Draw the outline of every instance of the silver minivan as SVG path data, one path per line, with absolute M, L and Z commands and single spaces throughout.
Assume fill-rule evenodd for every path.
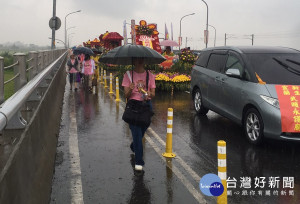
M 282 131 L 282 117 L 280 107 L 281 109 L 275 85 L 292 85 L 296 87 L 300 84 L 300 51 L 291 48 L 275 47 L 262 47 L 250 46 L 248 47 L 215 47 L 202 50 L 201 53 L 192 70 L 191 77 L 191 93 L 194 104 L 194 108 L 199 115 L 204 115 L 211 110 L 242 125 L 246 136 L 249 141 L 254 144 L 258 144 L 262 142 L 264 138 L 270 138 L 292 140 L 300 140 L 300 129 L 295 129 L 295 131 L 286 132 Z M 291 123 L 295 122 L 293 117 L 283 119 Z M 299 114 L 300 112 L 300 97 L 299 99 Z M 298 111 L 297 106 L 294 111 Z

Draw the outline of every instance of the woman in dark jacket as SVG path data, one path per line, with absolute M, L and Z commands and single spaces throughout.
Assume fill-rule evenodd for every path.
M 66 70 L 69 75 L 70 89 L 71 91 L 74 83 L 74 85 L 75 89 L 73 90 L 77 91 L 77 83 L 76 81 L 79 70 L 79 63 L 77 59 L 73 53 L 72 55 L 71 53 L 70 58 L 67 63 L 67 70 Z

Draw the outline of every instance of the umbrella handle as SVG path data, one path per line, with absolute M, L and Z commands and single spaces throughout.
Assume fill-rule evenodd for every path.
M 132 84 L 133 82 L 133 57 L 132 60 L 132 75 L 131 80 L 132 78 Z

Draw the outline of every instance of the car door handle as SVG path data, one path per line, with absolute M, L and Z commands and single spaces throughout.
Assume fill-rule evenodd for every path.
M 220 76 L 216 76 L 215 79 L 215 81 L 220 81 Z
M 215 79 L 216 83 L 217 81 L 223 83 L 225 82 L 224 78 L 219 77 L 221 76 L 216 76 Z

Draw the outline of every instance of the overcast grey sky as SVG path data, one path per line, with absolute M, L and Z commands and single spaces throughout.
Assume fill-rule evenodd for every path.
M 64 34 L 65 16 L 69 13 L 78 10 L 83 11 L 67 16 L 67 28 L 77 26 L 68 30 L 69 33 L 75 33 L 70 35 L 72 45 L 82 44 L 83 41 L 92 40 L 106 31 L 123 33 L 123 21 L 126 20 L 129 24 L 131 19 L 135 19 L 137 24 L 141 19 L 145 20 L 149 23 L 157 23 L 158 30 L 163 38 L 165 22 L 168 28 L 169 34 L 171 33 L 171 22 L 173 25 L 174 41 L 178 39 L 179 34 L 180 20 L 183 16 L 191 13 L 195 13 L 195 15 L 185 17 L 182 21 L 182 29 L 183 45 L 185 45 L 187 36 L 187 45 L 194 49 L 203 49 L 205 46 L 203 39 L 204 30 L 206 26 L 206 5 L 200 0 L 125 0 L 56 0 L 56 15 L 62 20 L 62 25 L 60 29 L 56 31 L 56 38 L 64 41 Z M 268 45 L 285 46 L 300 49 L 300 20 L 299 16 L 300 8 L 300 0 L 206 0 L 209 8 L 209 24 L 215 27 L 217 32 L 216 45 L 219 46 L 224 45 L 225 37 L 225 33 L 232 37 L 227 39 L 227 45 L 251 45 L 250 35 L 254 33 L 254 45 Z M 26 44 L 50 45 L 51 30 L 49 27 L 49 20 L 52 16 L 53 8 L 53 1 L 49 0 L 0 0 L 0 43 L 20 41 Z M 209 47 L 214 45 L 214 29 L 209 26 Z M 128 26 L 128 35 L 131 32 Z

